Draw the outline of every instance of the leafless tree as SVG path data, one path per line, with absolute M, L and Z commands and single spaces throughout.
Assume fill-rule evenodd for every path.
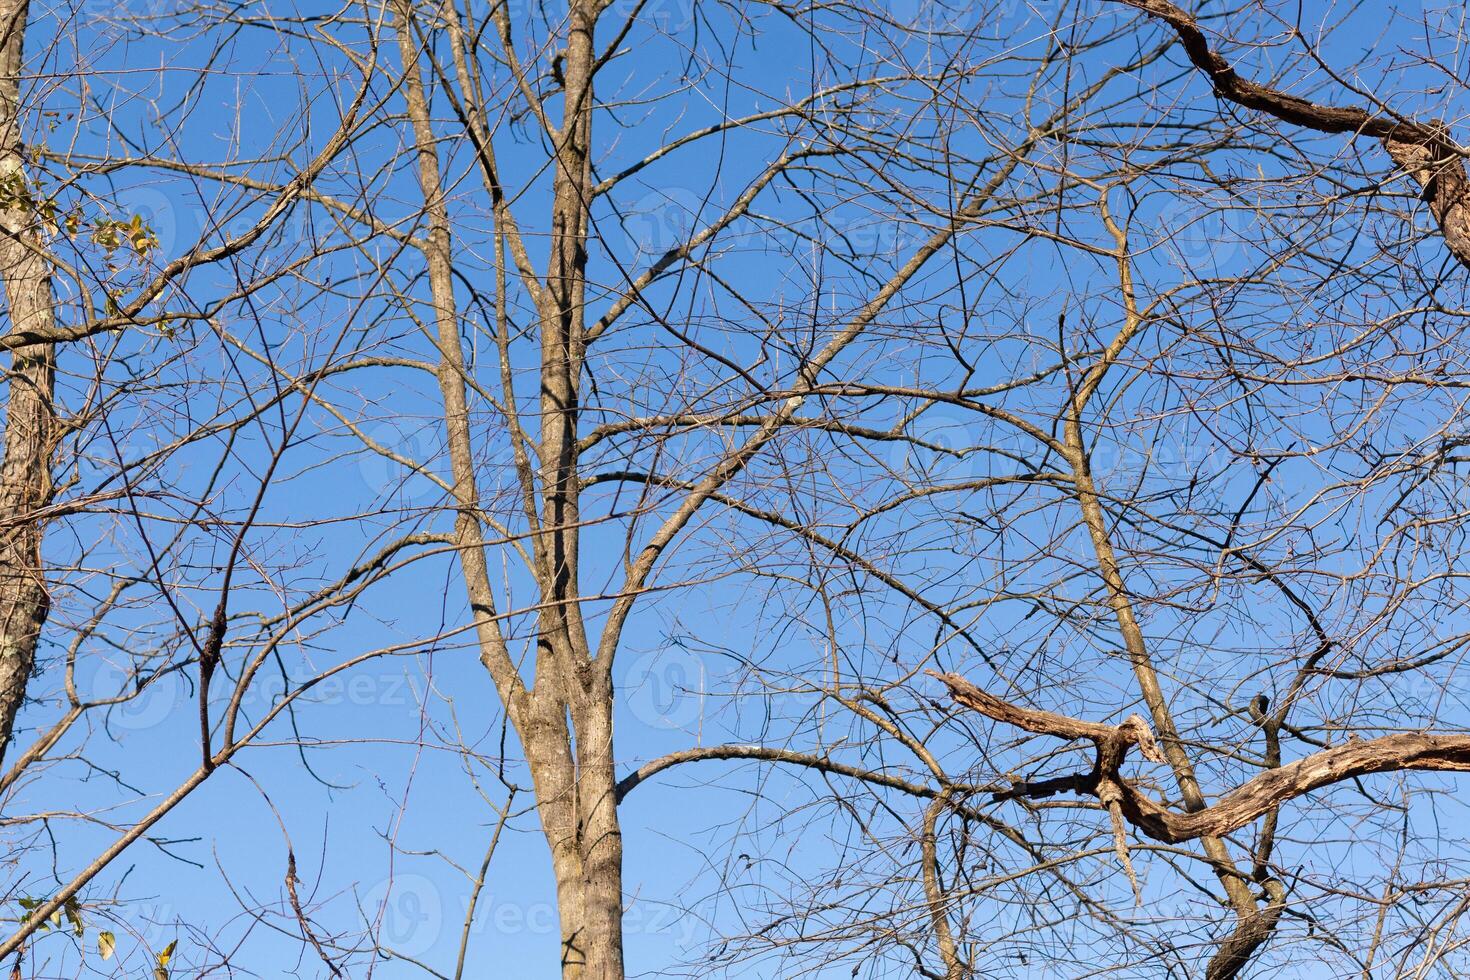
M 62 924 L 88 945 L 39 952 L 32 970 L 82 970 L 89 949 L 105 963 L 120 947 L 108 924 L 118 900 L 94 884 L 116 858 L 141 840 L 169 853 L 176 838 L 155 831 L 161 820 L 320 685 L 360 664 L 413 653 L 419 642 L 353 650 L 324 664 L 305 653 L 340 620 L 340 609 L 382 574 L 404 542 L 369 543 L 330 580 L 292 581 L 302 562 L 281 544 L 312 522 L 291 520 L 270 499 L 301 479 L 295 463 L 313 387 L 329 376 L 380 366 L 354 348 L 351 327 L 322 316 L 295 351 L 275 326 L 307 309 L 292 302 L 331 249 L 311 227 L 287 221 L 365 121 L 371 71 L 342 81 L 340 110 L 324 133 L 303 134 L 295 124 L 264 136 L 281 161 L 244 182 L 196 185 L 198 214 L 209 215 L 190 242 L 178 191 L 153 215 L 134 206 L 160 193 L 126 178 L 134 154 L 187 174 L 173 128 L 155 127 L 140 141 L 123 136 L 115 100 L 137 97 L 153 119 L 163 119 L 163 106 L 130 87 L 127 69 L 101 68 L 120 36 L 98 28 L 88 10 L 39 10 L 19 1 L 0 10 L 0 103 L 4 182 L 0 272 L 5 288 L 5 442 L 0 590 L 4 636 L 0 668 L 0 800 L 7 839 L 5 901 L 15 923 L 0 947 L 19 977 L 34 936 Z M 192 686 L 194 706 L 156 702 L 192 729 L 192 752 L 145 758 L 125 743 L 130 713 L 179 682 Z M 113 965 L 165 972 L 173 950 L 140 946 Z M 90 35 L 69 46 L 66 26 L 82 14 Z M 206 41 L 205 57 L 229 54 L 229 41 Z M 278 669 L 290 680 L 263 692 L 260 681 Z M 187 129 L 187 106 L 171 122 Z
M 116 861 L 223 767 L 259 790 L 288 840 L 273 899 L 240 901 L 330 976 L 394 965 L 436 976 L 475 975 L 475 917 L 509 830 L 534 829 L 551 857 L 563 977 L 621 978 L 631 896 L 677 906 L 710 940 L 669 971 L 906 976 L 1274 975 L 1306 964 L 1361 977 L 1457 975 L 1466 900 L 1453 774 L 1470 766 L 1458 677 L 1462 651 L 1467 223 L 1454 11 L 1285 10 L 1265 1 L 1189 9 L 1160 0 L 965 7 L 935 3 L 751 5 L 572 0 L 564 5 L 386 0 L 323 10 L 196 5 L 128 12 L 82 28 L 173 57 L 148 96 L 104 57 L 22 56 L 27 4 L 13 4 L 0 84 L 8 332 L 0 750 L 12 743 L 4 807 L 26 911 L 0 953 L 43 955 L 37 933 L 55 914 L 94 917 Z M 338 869 L 307 871 L 289 840 L 307 816 L 275 806 L 271 780 L 242 765 L 243 752 L 311 773 L 332 740 L 362 747 L 398 720 L 381 704 L 368 731 L 336 736 L 310 694 L 328 679 L 387 659 L 423 674 L 414 746 L 464 774 L 465 842 L 390 837 L 395 861 L 440 859 L 465 874 L 464 925 L 449 957 L 396 948 Z M 197 702 L 168 729 L 201 745 L 159 801 L 141 807 L 116 772 L 108 841 L 81 860 L 44 840 L 57 783 L 118 753 L 107 727 L 83 725 L 169 676 L 188 676 Z M 640 690 L 629 659 L 660 647 L 711 651 L 685 744 L 615 741 Z M 715 826 L 681 890 L 652 899 L 623 829 L 662 825 L 639 801 L 671 792 Z M 193 195 L 204 218 L 197 242 L 164 244 L 113 204 L 141 180 Z M 204 119 L 253 68 L 285 110 L 276 128 L 235 127 L 218 153 Z M 109 645 L 130 651 L 113 697 L 85 698 L 73 678 Z M 239 967 L 244 955 L 199 930 L 200 970 Z M 100 110 L 102 88 L 146 106 L 144 132 Z M 53 848 L 61 886 L 33 889 L 28 855 Z M 41 135 L 67 98 L 79 105 L 69 140 Z M 370 464 L 393 476 L 369 488 L 339 478 Z M 415 797 L 405 778 L 398 815 L 449 804 Z M 276 697 L 253 696 L 273 669 L 292 678 Z M 479 671 L 437 673 L 449 655 Z

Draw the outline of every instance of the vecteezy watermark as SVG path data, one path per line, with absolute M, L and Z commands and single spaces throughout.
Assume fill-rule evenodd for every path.
M 509 901 L 488 892 L 479 899 L 470 928 L 471 934 L 477 936 L 489 933 L 504 936 L 525 934 L 542 936 L 558 934 L 560 930 L 560 918 L 557 906 L 549 901 Z M 691 950 L 699 938 L 702 919 L 699 915 L 672 905 L 636 900 L 625 906 L 622 923 L 624 934 L 629 936 L 662 937 L 673 942 L 681 950 Z M 461 923 L 469 915 L 469 897 L 464 895 L 461 905 Z
M 444 489 L 433 479 L 432 465 L 437 449 L 432 434 L 437 430 L 407 419 L 395 419 L 369 423 L 359 427 L 365 440 L 372 440 L 359 452 L 357 466 L 359 475 L 370 492 L 377 498 L 391 501 L 397 505 L 424 506 L 441 497 Z
M 177 707 L 188 700 L 184 682 L 177 672 L 156 673 L 146 667 L 132 671 L 107 660 L 101 660 L 91 675 L 89 684 L 85 686 L 91 700 L 122 699 L 107 709 L 108 725 L 124 731 L 144 731 L 163 723 Z
M 889 470 L 896 478 L 910 484 L 961 483 L 973 480 L 980 470 L 985 451 L 977 446 L 977 415 L 949 405 L 932 405 L 916 417 L 909 419 L 891 441 L 887 461 Z
M 685 646 L 676 642 L 653 651 L 646 652 L 632 662 L 623 679 L 624 700 L 633 716 L 644 724 L 658 728 L 676 729 L 689 727 L 701 717 L 707 688 L 707 675 L 703 661 Z
M 154 187 L 138 186 L 120 191 L 111 209 L 116 211 L 115 217 L 119 220 L 129 221 L 136 217 L 151 233 L 154 244 L 150 250 L 151 254 L 167 259 L 174 257 L 179 237 L 179 212 L 174 201 L 169 195 Z
M 1184 198 L 1159 216 L 1157 235 L 1162 245 L 1162 253 L 1178 268 L 1193 275 L 1205 277 L 1230 276 L 1240 270 L 1246 256 L 1249 230 L 1252 223 L 1252 215 L 1238 205 L 1228 201 Z
M 1015 41 L 1011 33 L 1033 15 L 1031 7 L 1037 0 L 998 0 L 985 4 L 966 3 L 961 0 L 884 0 L 881 10 L 893 23 L 918 33 L 947 34 L 968 34 L 979 31 L 991 36 L 1002 36 Z
M 679 33 L 690 27 L 694 22 L 696 0 L 610 0 L 602 16 L 619 23 L 636 14 L 639 23 L 648 29 L 671 35 Z
M 430 879 L 422 875 L 402 874 L 382 880 L 362 895 L 361 908 L 369 923 L 378 946 L 401 956 L 418 957 L 430 951 L 438 941 L 444 927 L 444 901 L 438 886 Z
M 76 5 L 76 22 L 81 26 L 95 30 L 116 33 L 131 25 L 185 13 L 192 6 L 185 0 L 80 0 Z
M 884 5 L 887 15 L 897 24 L 914 31 L 945 32 L 961 32 L 971 30 L 981 18 L 980 8 L 987 5 L 954 3 L 949 0 L 888 0 Z
M 88 677 L 82 671 L 82 687 L 90 701 L 120 700 L 106 709 L 109 726 L 124 731 L 144 731 L 166 723 L 172 718 L 195 719 L 197 690 L 193 685 L 195 675 L 176 670 L 160 672 L 146 665 L 130 670 L 109 661 L 101 661 Z M 314 684 L 301 694 L 304 704 L 397 707 L 420 703 L 420 693 L 408 674 L 400 670 L 369 671 L 361 670 L 335 673 Z M 240 708 L 248 716 L 258 716 L 298 690 L 315 675 L 284 677 L 279 672 L 261 672 L 255 676 L 248 690 L 240 698 Z M 235 690 L 217 677 L 209 698 L 217 710 L 222 710 L 234 696 Z
M 706 229 L 719 226 L 711 238 L 699 240 L 699 244 L 738 239 L 744 248 L 775 254 L 805 254 L 819 250 L 851 257 L 893 260 L 912 251 L 928 233 L 921 224 L 859 209 L 793 212 L 755 217 L 759 210 L 754 204 L 732 221 L 725 221 L 736 204 L 696 189 L 673 186 L 653 189 L 619 210 L 628 239 L 642 265 L 662 257 L 673 250 L 694 245 Z
M 642 258 L 657 258 L 690 242 L 705 204 L 705 197 L 681 186 L 649 191 L 624 210 L 625 227 L 631 243 Z
M 1423 21 L 1431 28 L 1449 34 L 1459 34 L 1465 27 L 1470 15 L 1464 0 L 1420 0 L 1420 13 Z M 1414 11 L 1412 7 L 1405 5 L 1408 10 L 1399 10 L 1401 14 Z
M 1147 476 L 1150 488 L 1161 488 L 1173 484 L 1180 485 L 1217 479 L 1234 464 L 1245 466 L 1219 441 L 1177 432 L 1130 431 L 1121 428 L 1113 438 L 1095 440 L 1088 448 L 1089 467 L 1095 480 L 1106 486 L 1118 481 L 1133 482 Z
M 185 923 L 180 908 L 172 903 L 151 899 L 123 901 L 108 909 L 106 917 L 99 917 L 94 923 L 97 928 L 113 930 L 120 940 L 122 936 L 146 949 L 157 950 L 163 948 L 171 939 L 176 937 Z

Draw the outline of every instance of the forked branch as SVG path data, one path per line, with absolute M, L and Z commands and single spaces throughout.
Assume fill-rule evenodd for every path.
M 1136 744 L 1151 758 L 1152 733 L 1136 714 L 1117 727 L 1083 721 L 1050 712 L 1022 708 L 982 691 L 959 675 L 931 672 L 947 686 L 954 701 L 994 719 L 1029 731 L 1070 740 L 1086 737 L 1099 748 L 1094 772 L 1018 785 L 995 796 L 1000 799 L 1049 796 L 1066 790 L 1102 797 L 1110 784 L 1119 787 L 1121 812 L 1128 822 L 1148 836 L 1167 843 L 1178 843 L 1206 836 L 1222 836 L 1247 825 L 1281 805 L 1322 788 L 1375 773 L 1413 771 L 1470 771 L 1470 735 L 1438 735 L 1421 732 L 1406 732 L 1369 739 L 1352 738 L 1344 745 L 1327 749 L 1261 774 L 1232 790 L 1213 805 L 1191 813 L 1177 812 L 1156 802 L 1120 775 L 1119 770 L 1129 748 Z

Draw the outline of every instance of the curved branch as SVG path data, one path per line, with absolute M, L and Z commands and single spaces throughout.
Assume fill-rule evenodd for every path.
M 1202 811 L 1186 814 L 1173 813 L 1130 787 L 1124 801 L 1125 815 L 1145 833 L 1161 841 L 1176 843 L 1208 835 L 1220 836 L 1241 828 L 1284 803 L 1330 785 L 1374 773 L 1410 771 L 1470 771 L 1470 735 L 1434 735 L 1410 731 L 1368 740 L 1354 739 L 1344 745 L 1316 753 L 1253 778 Z
M 647 763 L 621 779 L 616 786 L 616 797 L 619 803 L 639 784 L 658 773 L 683 763 L 714 760 L 737 760 L 748 759 L 786 763 L 827 773 L 845 776 L 899 791 L 918 798 L 933 799 L 950 790 L 957 788 L 972 789 L 980 792 L 995 791 L 990 787 L 953 787 L 943 790 L 879 772 L 834 761 L 828 757 L 779 748 L 744 744 L 728 744 L 688 749 L 668 754 Z
M 1321 104 L 1244 79 L 1222 55 L 1212 49 L 1196 18 L 1167 0 L 1116 0 L 1167 24 L 1177 35 L 1191 63 L 1208 77 L 1218 97 L 1249 109 L 1260 111 L 1286 122 L 1320 132 L 1372 137 L 1382 141 L 1389 156 L 1423 188 L 1422 196 L 1439 225 L 1445 243 L 1460 264 L 1470 269 L 1470 179 L 1467 175 L 1463 152 L 1441 123 L 1425 124 L 1358 107 Z
M 1030 731 L 1070 740 L 1087 738 L 1098 746 L 1098 766 L 1089 778 L 1071 776 L 1012 788 L 995 796 L 999 800 L 1045 792 L 1047 796 L 1066 788 L 1100 796 L 1110 784 L 1120 787 L 1122 814 L 1143 833 L 1165 843 L 1179 843 L 1202 837 L 1219 837 L 1240 829 L 1285 803 L 1337 783 L 1381 772 L 1430 771 L 1470 772 L 1470 735 L 1406 732 L 1365 740 L 1354 737 L 1345 743 L 1260 774 L 1226 794 L 1213 805 L 1182 814 L 1157 803 L 1119 775 L 1118 770 L 1129 748 L 1138 744 L 1147 758 L 1159 759 L 1146 724 L 1135 714 L 1116 727 L 1075 719 L 1063 715 L 1019 707 L 976 688 L 961 676 L 929 672 L 947 685 L 954 700 L 993 719 Z

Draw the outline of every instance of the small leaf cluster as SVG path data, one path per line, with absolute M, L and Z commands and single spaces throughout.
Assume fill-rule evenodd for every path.
M 81 904 L 74 898 L 69 898 L 38 925 L 38 932 L 61 931 L 65 925 L 78 940 L 85 936 L 86 928 Z M 169 966 L 178 945 L 175 939 L 154 955 L 155 964 L 152 975 L 153 980 L 169 980 L 170 975 Z M 109 960 L 116 954 L 116 937 L 113 932 L 104 930 L 97 933 L 96 944 L 97 953 L 104 962 Z M 22 911 L 21 922 L 29 922 L 46 903 L 45 899 L 30 897 L 21 897 L 17 899 Z
M 125 219 L 106 217 L 88 221 L 80 209 L 75 207 L 63 213 L 55 200 L 35 192 L 19 171 L 0 176 L 0 211 L 24 212 L 34 214 L 51 235 L 63 234 L 72 241 L 85 229 L 91 242 L 103 248 L 109 260 L 120 249 L 127 248 L 140 257 L 146 257 L 159 243 L 154 229 L 144 221 L 142 215 L 136 213 Z

